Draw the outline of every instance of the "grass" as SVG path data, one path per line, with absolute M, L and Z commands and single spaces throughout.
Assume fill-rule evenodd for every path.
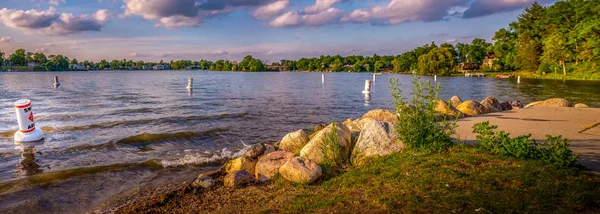
M 587 213 L 600 212 L 600 176 L 577 167 L 561 168 L 538 161 L 513 159 L 489 153 L 479 146 L 467 145 L 451 146 L 445 153 L 418 152 L 411 150 L 374 160 L 368 165 L 362 168 L 350 168 L 347 173 L 311 186 L 293 184 L 280 179 L 276 180 L 274 185 L 251 186 L 243 188 L 231 189 L 220 187 L 207 191 L 201 190 L 195 191 L 183 190 L 168 195 L 172 199 L 162 203 L 152 203 L 152 199 L 140 201 L 123 207 L 119 212 L 196 212 L 217 213 L 242 212 L 257 213 L 293 213 L 304 212 L 327 213 L 387 213 L 391 212 L 418 213 L 482 212 L 487 213 L 571 213 L 582 212 Z

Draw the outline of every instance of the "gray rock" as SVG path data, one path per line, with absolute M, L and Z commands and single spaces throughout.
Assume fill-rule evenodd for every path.
M 280 167 L 279 172 L 283 178 L 294 183 L 309 184 L 317 180 L 322 174 L 322 170 L 320 166 L 315 162 L 307 158 L 301 157 L 294 157 L 286 162 L 285 164 Z
M 372 110 L 366 113 L 362 118 L 369 118 L 374 119 L 380 121 L 386 122 L 395 123 L 398 121 L 398 116 L 394 113 L 390 111 L 379 109 L 375 109 L 377 110 Z
M 479 103 L 484 107 L 484 113 L 491 113 L 498 112 L 502 111 L 502 107 L 497 99 L 491 96 L 488 96 L 483 100 Z
M 360 135 L 351 155 L 351 163 L 357 166 L 364 165 L 366 160 L 370 158 L 385 156 L 401 151 L 405 147 L 403 143 L 396 140 L 394 124 L 385 122 L 375 121 L 369 121 L 364 126 L 361 131 Z
M 216 184 L 216 183 L 215 179 L 209 176 L 202 175 L 202 176 L 197 177 L 192 184 L 193 187 L 200 188 L 211 188 L 215 186 Z
M 256 145 L 252 145 L 250 149 L 244 154 L 247 157 L 252 158 L 256 158 L 261 155 L 262 155 L 265 149 L 265 146 L 262 144 L 254 144 Z
M 336 156 L 340 160 L 335 160 L 340 163 L 342 159 L 347 159 L 350 153 L 351 143 L 351 132 L 346 126 L 339 124 L 336 125 L 337 138 L 337 142 L 340 149 L 336 150 L 332 143 L 327 143 L 326 136 L 331 135 L 333 130 L 332 124 L 315 134 L 315 136 L 304 146 L 300 152 L 300 156 L 308 158 L 313 161 L 319 164 L 325 163 L 332 160 L 328 160 L 327 157 L 332 157 Z M 339 150 L 339 155 L 334 153 Z
M 234 171 L 226 175 L 224 179 L 224 186 L 229 187 L 235 187 L 250 184 L 255 182 L 255 179 L 253 175 L 248 172 L 244 170 L 237 170 L 239 171 Z
M 308 143 L 308 137 L 304 131 L 303 130 L 299 130 L 294 132 L 289 133 L 282 138 L 284 139 L 281 140 L 279 148 L 284 151 L 290 152 L 295 154 L 299 154 L 300 150 Z

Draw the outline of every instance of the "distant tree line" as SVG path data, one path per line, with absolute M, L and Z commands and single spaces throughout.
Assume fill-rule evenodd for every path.
M 520 70 L 538 72 L 550 72 L 559 69 L 566 75 L 569 70 L 580 70 L 584 72 L 594 72 L 599 70 L 598 65 L 600 58 L 600 0 L 567 0 L 558 2 L 546 8 L 536 2 L 524 10 L 516 22 L 510 23 L 508 27 L 501 29 L 495 33 L 492 44 L 483 39 L 477 38 L 473 39 L 470 44 L 458 43 L 454 45 L 446 43 L 438 46 L 433 42 L 395 56 L 380 56 L 376 54 L 372 56 L 321 56 L 317 58 L 302 58 L 298 60 L 282 60 L 267 66 L 264 62 L 249 55 L 240 62 L 225 60 L 212 61 L 204 60 L 197 61 L 185 60 L 172 61 L 168 63 L 161 61 L 159 63 L 127 60 L 102 60 L 97 63 L 87 61 L 81 62 L 87 69 L 142 69 L 156 65 L 168 65 L 172 69 L 198 69 L 220 71 L 252 71 L 281 70 L 292 71 L 371 72 L 416 73 L 424 75 L 449 75 L 455 72 L 463 65 L 471 63 L 482 65 L 481 70 L 511 71 Z M 22 66 L 29 62 L 33 62 L 47 70 L 69 70 L 69 64 L 78 64 L 77 60 L 60 55 L 51 55 L 47 57 L 42 53 L 32 53 L 19 49 L 5 59 L 4 53 L 0 52 L 0 65 L 6 60 L 13 65 Z M 488 63 L 484 63 L 485 56 L 489 56 Z

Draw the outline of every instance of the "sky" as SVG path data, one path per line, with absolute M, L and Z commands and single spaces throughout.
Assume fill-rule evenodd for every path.
M 46 54 L 60 54 L 80 60 L 129 59 L 136 61 L 223 59 L 238 61 L 249 54 L 268 63 L 286 59 L 295 60 L 304 57 L 317 57 L 321 55 L 396 55 L 428 43 L 467 43 L 476 38 L 483 38 L 490 42 L 496 30 L 507 27 L 509 23 L 515 21 L 524 8 L 532 4 L 535 0 L 0 0 L 0 50 L 8 55 L 19 47 L 31 52 L 42 52 Z M 549 5 L 557 0 L 538 0 L 540 4 Z

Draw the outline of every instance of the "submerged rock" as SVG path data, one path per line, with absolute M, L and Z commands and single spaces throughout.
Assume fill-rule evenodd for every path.
M 589 106 L 585 104 L 579 103 L 577 104 L 575 104 L 574 107 L 577 108 L 589 108 Z
M 223 169 L 228 173 L 239 170 L 245 170 L 251 173 L 255 172 L 256 163 L 257 165 L 257 160 L 246 156 L 242 156 L 235 159 L 231 160 L 224 165 Z
M 317 180 L 322 174 L 322 170 L 320 166 L 315 162 L 307 158 L 301 157 L 294 157 L 286 162 L 285 164 L 280 167 L 279 172 L 283 178 L 294 183 L 309 184 Z
M 449 101 L 452 106 L 456 108 L 458 106 L 462 103 L 463 103 L 463 100 L 458 96 L 454 96 L 449 100 L 451 101 Z
M 255 182 L 255 178 L 248 172 L 244 170 L 238 170 L 230 173 L 225 176 L 224 181 L 224 186 L 229 187 L 235 187 L 250 184 Z
M 458 110 L 467 116 L 475 116 L 483 114 L 485 112 L 484 108 L 481 104 L 471 100 L 467 100 L 459 105 L 457 108 Z
M 502 111 L 502 107 L 497 99 L 491 96 L 488 96 L 483 100 L 479 103 L 484 107 L 484 113 L 491 113 L 498 112 Z
M 327 137 L 327 136 L 332 134 L 333 129 L 333 125 L 329 125 L 324 129 L 320 131 L 304 146 L 300 152 L 300 156 L 308 158 L 316 162 L 319 164 L 327 162 L 327 157 L 336 157 L 341 160 L 342 159 L 347 159 L 349 155 L 351 144 L 351 132 L 346 126 L 342 125 L 336 125 L 335 129 L 337 133 L 337 139 L 336 139 L 339 149 L 336 149 L 333 144 Z
M 362 118 L 369 118 L 374 119 L 380 121 L 386 122 L 395 123 L 399 120 L 398 119 L 397 115 L 390 111 L 379 109 L 375 109 L 377 110 L 372 110 L 366 113 Z
M 361 131 L 357 142 L 352 152 L 351 159 L 352 164 L 358 166 L 363 165 L 368 158 L 383 156 L 399 152 L 404 148 L 404 144 L 398 141 L 397 140 L 395 134 L 395 126 L 391 123 L 372 120 L 365 124 Z
M 279 148 L 281 150 L 289 152 L 296 154 L 299 154 L 301 149 L 308 143 L 308 137 L 304 131 L 302 130 L 298 130 L 298 131 L 290 133 L 284 136 L 280 143 Z
M 260 182 L 264 182 L 272 179 L 279 170 L 280 167 L 288 160 L 294 157 L 294 154 L 289 152 L 283 151 L 277 151 L 265 155 L 261 157 L 256 165 L 255 171 L 255 175 L 256 179 Z

